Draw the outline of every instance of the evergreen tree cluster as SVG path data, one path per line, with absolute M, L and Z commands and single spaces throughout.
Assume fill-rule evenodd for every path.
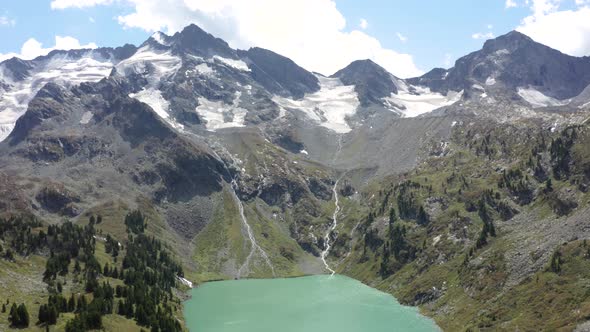
M 491 215 L 487 206 L 484 200 L 482 199 L 479 204 L 478 213 L 484 224 L 481 232 L 476 242 L 476 248 L 479 249 L 486 245 L 488 236 L 496 237 L 496 232 Z
M 17 306 L 14 302 L 11 307 L 8 319 L 12 327 L 21 328 L 28 327 L 30 323 L 30 319 L 29 314 L 26 307 L 24 302 Z
M 42 225 L 38 220 L 29 218 L 22 216 L 17 216 L 7 219 L 0 218 L 0 240 L 7 244 L 7 248 L 0 247 L 0 257 L 12 261 L 14 260 L 14 255 L 18 254 L 22 256 L 27 256 L 34 253 L 44 246 L 46 242 L 46 233 L 42 230 L 37 232 L 37 228 L 41 227 Z
M 560 136 L 552 141 L 550 147 L 550 154 L 553 173 L 556 179 L 564 179 L 568 177 L 570 173 L 571 154 L 571 150 L 577 138 L 577 132 L 575 127 L 571 127 L 561 132 Z
M 384 278 L 394 273 L 405 264 L 412 261 L 416 258 L 416 248 L 406 239 L 407 231 L 406 227 L 393 223 L 389 223 L 387 239 L 383 248 L 382 261 L 380 267 L 380 275 Z M 395 261 L 391 260 L 392 254 Z
M 135 319 L 139 325 L 149 328 L 153 331 L 182 331 L 182 327 L 174 315 L 179 303 L 171 291 L 176 285 L 177 276 L 184 276 L 182 268 L 165 248 L 159 240 L 144 234 L 146 228 L 145 219 L 140 211 L 134 211 L 127 215 L 124 221 L 127 227 L 128 237 L 121 265 L 117 265 L 117 258 L 123 247 L 109 233 L 104 239 L 106 252 L 114 258 L 114 263 L 101 266 L 95 255 L 97 235 L 94 226 L 102 221 L 101 217 L 91 216 L 88 225 L 82 227 L 68 222 L 49 226 L 46 234 L 41 228 L 42 224 L 38 221 L 19 218 L 0 220 L 0 239 L 5 244 L 9 244 L 11 248 L 1 249 L 0 254 L 12 256 L 14 252 L 24 255 L 36 252 L 49 252 L 43 279 L 50 287 L 50 295 L 47 302 L 39 307 L 38 324 L 45 326 L 55 325 L 62 313 L 75 313 L 75 317 L 66 323 L 65 331 L 72 332 L 103 329 L 102 316 L 109 314 L 118 314 L 131 319 Z M 61 278 L 70 274 L 76 275 L 89 295 L 81 294 L 64 297 Z M 9 319 L 12 326 L 20 328 L 29 326 L 29 315 L 24 304 L 19 305 L 13 304 L 10 310 Z M 105 277 L 120 279 L 126 285 L 113 288 Z M 74 269 L 68 268 L 74 260 Z
M 523 174 L 523 172 L 520 168 L 516 168 L 508 171 L 504 170 L 501 178 L 498 182 L 498 187 L 508 189 L 512 195 L 518 197 L 518 204 L 525 205 L 531 203 L 533 199 L 533 195 L 534 191 L 532 186 L 530 183 L 528 176 Z
M 124 222 L 127 228 L 128 233 L 140 234 L 144 232 L 147 226 L 145 221 L 145 217 L 143 215 L 140 210 L 135 210 L 126 215 Z
M 548 270 L 551 272 L 556 273 L 560 273 L 561 271 L 561 267 L 563 263 L 562 255 L 560 251 L 558 250 L 553 253 L 553 254 L 551 258 L 550 263 Z

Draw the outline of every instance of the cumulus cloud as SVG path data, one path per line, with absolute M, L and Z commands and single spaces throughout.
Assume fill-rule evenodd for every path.
M 399 32 L 396 33 L 396 34 L 399 40 L 403 43 L 405 43 L 408 39 L 408 38 Z
M 494 34 L 491 32 L 481 33 L 483 32 L 480 32 L 472 34 L 472 38 L 475 39 L 490 39 L 494 38 Z
M 54 0 L 50 3 L 51 9 L 63 9 L 75 7 L 73 8 L 79 8 L 90 7 L 98 5 L 107 5 L 113 3 L 113 0 Z
M 512 8 L 517 7 L 517 5 L 515 1 L 513 0 L 506 0 L 505 3 L 505 8 Z
M 7 16 L 0 16 L 0 26 L 15 26 L 16 24 L 16 20 Z
M 532 13 L 531 15 L 523 19 L 517 30 L 529 36 L 538 42 L 542 43 L 570 55 L 577 56 L 581 56 L 590 55 L 590 17 L 590 8 L 586 5 L 590 4 L 588 0 L 575 0 L 576 8 L 565 10 L 560 9 L 561 0 L 532 0 L 530 4 Z
M 444 57 L 443 62 L 444 67 L 448 68 L 452 66 L 453 64 L 453 55 L 449 53 L 446 53 Z
M 361 18 L 359 23 L 359 27 L 362 29 L 367 29 L 368 25 L 368 21 L 366 20 L 367 19 Z
M 18 57 L 25 60 L 30 60 L 40 56 L 46 55 L 53 50 L 89 49 L 93 49 L 97 47 L 97 45 L 93 43 L 83 45 L 75 38 L 68 36 L 63 37 L 61 36 L 55 36 L 55 45 L 52 47 L 44 48 L 42 43 L 33 38 L 28 39 L 22 46 L 20 53 L 14 53 L 0 54 L 0 61 L 3 61 L 13 57 Z
M 330 74 L 359 59 L 372 59 L 397 76 L 404 77 L 416 76 L 424 73 L 415 64 L 411 55 L 400 53 L 382 46 L 379 40 L 362 31 L 349 26 L 333 0 L 135 0 L 119 0 L 131 6 L 133 12 L 118 17 L 118 21 L 126 28 L 138 28 L 151 32 L 161 30 L 170 34 L 180 30 L 189 23 L 195 23 L 207 31 L 227 41 L 234 48 L 246 48 L 254 46 L 264 47 L 289 57 L 302 66 L 310 70 Z M 54 0 L 55 8 L 80 7 L 84 5 L 91 6 L 114 2 L 111 0 Z

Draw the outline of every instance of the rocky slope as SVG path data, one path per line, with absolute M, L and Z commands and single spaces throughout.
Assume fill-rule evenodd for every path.
M 331 241 L 327 259 L 332 268 L 392 293 L 407 304 L 420 305 L 446 329 L 530 329 L 548 312 L 530 295 L 543 289 L 533 280 L 567 285 L 553 290 L 577 291 L 587 279 L 573 267 L 587 257 L 579 250 L 588 236 L 587 217 L 588 158 L 587 150 L 590 71 L 588 58 L 573 58 L 546 47 L 515 31 L 485 43 L 483 49 L 458 60 L 453 69 L 436 69 L 419 78 L 405 80 L 397 78 L 369 60 L 356 61 L 331 76 L 308 72 L 286 57 L 264 49 L 237 50 L 192 24 L 171 37 L 157 32 L 140 46 L 64 52 L 58 51 L 31 61 L 13 59 L 0 63 L 0 120 L 6 137 L 0 144 L 0 205 L 3 215 L 28 214 L 57 225 L 67 218 L 81 223 L 89 213 L 105 215 L 104 232 L 122 233 L 120 222 L 126 213 L 140 207 L 157 226 L 149 231 L 166 242 L 184 265 L 187 279 L 197 282 L 222 278 L 288 276 L 326 272 L 319 256 Z M 547 327 L 570 329 L 583 322 L 587 300 L 584 296 L 573 298 L 556 294 L 557 303 L 568 303 L 568 313 L 555 318 Z M 563 256 L 563 272 L 547 270 L 557 249 Z M 339 197 L 338 226 L 330 233 L 336 193 Z M 540 307 L 532 312 L 523 306 L 531 301 Z

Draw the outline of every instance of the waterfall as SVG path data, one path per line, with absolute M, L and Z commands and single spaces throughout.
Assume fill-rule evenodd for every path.
M 339 199 L 337 189 L 340 178 L 335 183 L 333 189 L 335 200 L 335 209 L 333 213 L 332 220 L 333 221 L 331 226 L 327 232 L 324 238 L 324 242 L 325 248 L 321 254 L 321 259 L 326 269 L 330 272 L 332 276 L 335 272 L 329 265 L 326 260 L 327 255 L 328 255 L 331 248 L 330 239 L 330 234 L 334 231 L 338 224 L 337 216 L 340 211 Z

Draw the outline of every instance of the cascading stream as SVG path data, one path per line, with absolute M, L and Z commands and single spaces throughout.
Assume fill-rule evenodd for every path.
M 334 231 L 338 224 L 337 216 L 340 211 L 339 199 L 337 189 L 340 180 L 344 175 L 335 182 L 333 188 L 333 192 L 335 199 L 335 209 L 333 213 L 332 220 L 332 224 L 324 237 L 324 244 L 325 248 L 321 254 L 321 259 L 326 269 L 334 276 L 335 272 L 329 265 L 326 260 L 327 257 L 331 248 L 330 238 L 330 234 Z M 341 152 L 342 148 L 342 134 L 338 138 L 338 143 L 337 150 L 334 155 L 332 162 L 333 165 Z
M 232 180 L 232 193 L 235 200 L 238 205 L 240 217 L 245 228 L 251 245 L 251 250 L 245 261 L 239 269 L 237 275 L 238 280 L 241 277 L 242 273 L 245 268 L 249 267 L 251 260 L 258 251 L 266 263 L 270 268 L 274 277 L 276 277 L 275 273 L 274 268 L 267 254 L 257 243 L 251 227 L 248 222 L 244 212 L 244 208 L 243 204 L 237 195 L 235 188 L 237 184 L 235 180 Z
M 236 179 L 230 175 L 228 171 L 228 173 L 232 179 L 231 184 L 231 190 L 232 196 L 236 202 L 238 206 L 240 217 L 245 229 L 247 233 L 248 238 L 251 244 L 250 252 L 243 264 L 242 264 L 238 270 L 237 277 L 239 280 L 245 268 L 249 267 L 250 263 L 256 252 L 259 252 L 261 256 L 270 268 L 272 272 L 273 277 L 276 277 L 275 271 L 271 261 L 268 255 L 257 243 L 251 227 L 249 224 L 245 215 L 243 203 L 242 203 L 237 194 L 236 190 L 238 186 Z M 226 162 L 214 151 L 212 151 L 214 155 L 220 162 L 224 164 L 226 170 L 229 170 L 229 168 Z M 231 155 L 223 146 L 218 146 L 221 148 L 229 155 L 235 165 L 235 161 Z
M 335 272 L 329 265 L 326 260 L 327 255 L 328 255 L 331 248 L 330 238 L 330 234 L 334 231 L 338 224 L 337 216 L 340 211 L 339 199 L 337 191 L 338 184 L 340 180 L 339 178 L 335 183 L 333 188 L 333 192 L 335 197 L 335 208 L 332 219 L 333 221 L 331 226 L 326 234 L 324 238 L 325 248 L 321 254 L 321 259 L 327 270 L 330 271 L 331 275 L 335 274 Z

